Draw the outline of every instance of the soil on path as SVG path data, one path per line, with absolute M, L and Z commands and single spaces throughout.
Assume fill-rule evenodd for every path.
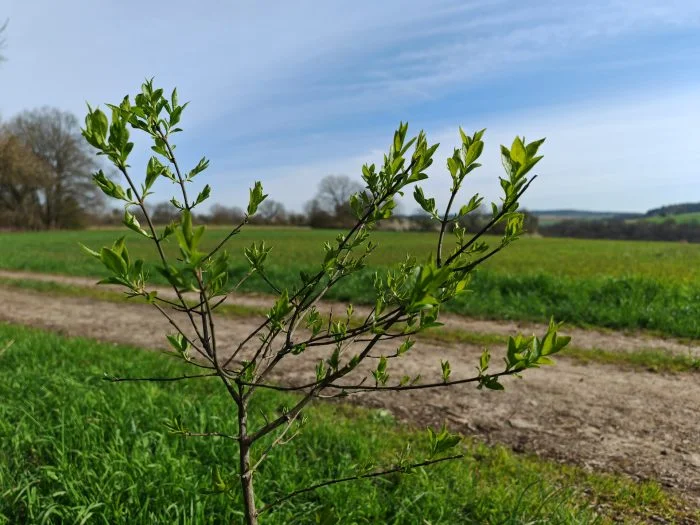
M 626 333 L 609 330 L 586 329 L 565 325 L 564 331 L 571 336 L 577 348 L 590 349 L 598 348 L 613 351 L 633 351 L 653 349 L 666 351 L 676 354 L 688 354 L 700 356 L 700 341 L 683 341 L 670 337 L 661 337 L 645 333 Z M 473 333 L 511 335 L 518 333 L 529 335 L 533 333 L 540 334 L 546 332 L 547 327 L 542 324 L 529 322 L 477 319 L 443 312 L 440 317 L 446 328 L 468 331 Z M 86 288 L 96 288 L 124 292 L 122 287 L 96 284 L 96 278 L 4 270 L 0 270 L 0 279 L 29 280 L 49 282 Z M 229 296 L 227 303 L 252 308 L 269 308 L 274 300 L 272 296 L 260 294 L 239 294 Z M 323 301 L 318 305 L 319 311 L 326 312 L 332 310 L 336 312 L 345 312 L 347 303 Z M 160 297 L 174 299 L 175 295 L 171 288 L 163 287 L 150 287 L 157 291 Z M 367 307 L 355 305 L 354 311 L 359 317 L 368 312 Z
M 351 402 L 389 410 L 398 418 L 417 425 L 438 425 L 445 421 L 455 430 L 492 442 L 505 444 L 517 451 L 524 451 L 602 471 L 623 472 L 637 479 L 653 479 L 685 497 L 693 506 L 700 507 L 700 383 L 697 374 L 660 374 L 591 363 L 583 365 L 561 356 L 554 367 L 527 371 L 523 379 L 505 378 L 505 392 L 479 391 L 470 384 L 441 389 L 349 396 Z M 44 294 L 0 287 L 0 320 L 50 329 L 70 336 L 81 336 L 151 348 L 166 348 L 163 334 L 172 330 L 166 320 L 150 306 Z M 449 357 L 453 378 L 472 377 L 481 349 L 470 345 L 440 345 L 420 339 L 407 356 L 392 362 L 390 372 L 393 377 L 421 374 L 424 381 L 438 378 L 440 358 Z M 315 365 L 322 353 L 308 350 L 288 361 L 285 368 L 276 369 L 275 381 L 298 385 L 313 378 Z M 222 317 L 217 320 L 217 336 L 223 354 L 257 326 L 256 319 Z M 636 339 L 615 334 L 601 334 L 597 347 L 630 349 Z M 484 325 L 510 331 L 510 323 L 489 323 Z M 378 346 L 377 353 L 393 353 L 394 345 Z M 495 332 L 469 321 L 461 321 L 476 330 Z M 578 330 L 573 330 L 577 346 L 584 346 Z M 500 363 L 499 349 L 494 349 L 493 363 Z

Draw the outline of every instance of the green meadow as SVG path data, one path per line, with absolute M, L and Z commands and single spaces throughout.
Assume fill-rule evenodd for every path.
M 447 306 L 448 311 L 483 318 L 546 321 L 552 316 L 570 324 L 626 330 L 647 330 L 667 335 L 692 338 L 700 335 L 700 245 L 678 243 L 564 239 L 527 237 L 516 242 L 487 263 L 474 276 L 470 292 Z M 0 253 L 0 268 L 97 277 L 106 275 L 100 263 L 80 250 L 77 243 L 82 242 L 93 249 L 109 245 L 121 232 L 107 230 L 0 233 L 3 249 Z M 292 288 L 297 284 L 299 271 L 316 268 L 322 257 L 322 244 L 338 235 L 337 231 L 288 228 L 251 227 L 232 239 L 228 248 L 233 257 L 232 276 L 243 276 L 248 269 L 242 250 L 258 239 L 273 247 L 267 265 L 269 275 L 278 286 Z M 329 297 L 358 303 L 372 301 L 372 275 L 374 271 L 400 261 L 408 254 L 421 255 L 435 251 L 436 235 L 429 233 L 376 232 L 373 239 L 380 245 L 369 261 L 368 268 L 346 280 L 330 293 Z M 128 243 L 131 255 L 156 262 L 154 250 L 146 239 L 129 234 Z M 244 282 L 241 291 L 266 293 L 270 289 L 263 280 L 255 277 Z M 214 229 L 208 232 L 207 244 L 212 247 L 228 232 L 224 229 Z M 175 253 L 174 241 L 166 247 Z
M 170 376 L 183 373 L 183 365 L 152 352 L 80 339 L 71 339 L 34 329 L 0 325 L 0 346 L 11 339 L 16 342 L 0 355 L 0 514 L 0 524 L 45 523 L 147 523 L 151 524 L 232 523 L 240 521 L 238 493 L 228 496 L 212 493 L 212 473 L 216 467 L 225 480 L 235 476 L 236 442 L 214 438 L 187 438 L 170 434 L 163 423 L 179 415 L 192 432 L 235 432 L 229 398 L 215 378 L 169 384 L 139 383 L 112 383 L 101 380 L 105 372 L 119 376 Z M 632 522 L 654 515 L 674 519 L 678 503 L 654 482 L 635 482 L 620 476 L 594 473 L 466 440 L 461 448 L 465 458 L 398 475 L 331 486 L 290 500 L 264 516 L 267 524 L 319 523 L 324 524 L 347 523 L 427 524 L 467 523 L 551 523 L 574 524 L 609 523 L 620 517 Z M 278 448 L 258 473 L 260 500 L 270 502 L 292 490 L 320 480 L 352 474 L 372 458 L 391 466 L 408 441 L 417 455 L 423 454 L 427 441 L 424 430 L 403 427 L 384 412 L 360 409 L 338 404 L 322 404 L 308 409 L 308 422 L 293 446 Z M 255 414 L 274 414 L 295 401 L 287 394 L 268 393 L 256 398 Z

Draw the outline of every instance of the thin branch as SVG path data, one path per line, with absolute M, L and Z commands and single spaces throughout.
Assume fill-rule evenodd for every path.
M 438 267 L 442 267 L 442 248 L 445 231 L 448 223 L 448 219 L 450 210 L 453 204 L 455 198 L 459 189 L 459 187 L 456 182 L 444 214 L 438 239 L 437 252 L 436 256 L 437 258 L 436 262 Z
M 141 377 L 137 378 L 121 377 L 105 377 L 104 380 L 111 382 L 172 382 L 190 379 L 210 377 L 216 377 L 218 373 L 209 373 L 207 374 L 202 374 L 186 375 L 171 377 Z
M 445 261 L 445 265 L 449 265 L 454 260 L 462 254 L 482 236 L 486 233 L 507 213 L 516 205 L 517 205 L 520 198 L 525 192 L 533 181 L 538 177 L 535 174 L 523 187 L 510 202 L 504 205 L 499 213 L 494 217 L 476 234 L 464 245 L 454 253 Z
M 153 305 L 185 339 L 206 361 L 212 362 L 208 355 L 193 342 L 191 338 L 186 335 L 185 333 L 175 321 L 159 304 L 153 303 Z M 198 337 L 201 342 L 201 338 L 197 331 Z M 194 325 L 194 319 L 190 317 L 193 323 Z
M 297 415 L 308 403 L 314 396 L 318 392 L 322 390 L 333 381 L 343 377 L 355 368 L 368 355 L 379 340 L 379 336 L 376 336 L 365 348 L 358 356 L 356 364 L 351 366 L 351 362 L 326 377 L 319 382 L 289 411 L 275 420 L 265 425 L 259 429 L 250 436 L 251 443 L 264 436 L 277 428 Z
M 462 384 L 478 382 L 482 381 L 485 377 L 496 378 L 518 374 L 524 371 L 521 369 L 512 369 L 494 374 L 489 374 L 486 376 L 475 376 L 470 378 L 448 381 L 414 385 L 378 386 L 352 385 L 344 385 L 330 384 L 325 388 L 330 388 L 344 390 L 349 394 L 358 393 L 368 391 L 396 391 L 413 390 L 442 387 L 445 387 Z M 349 391 L 353 390 L 357 392 Z
M 399 472 L 406 472 L 418 468 L 432 465 L 447 461 L 455 460 L 464 458 L 466 454 L 458 454 L 442 458 L 425 461 L 406 466 L 396 466 L 383 471 L 345 477 L 326 481 L 315 484 L 305 488 L 294 491 L 279 499 L 262 507 L 257 514 L 261 514 L 299 495 L 317 490 L 317 489 L 336 484 L 363 479 L 379 477 Z
M 220 249 L 224 246 L 229 239 L 239 233 L 243 226 L 248 223 L 249 217 L 246 213 L 242 222 L 237 226 L 221 241 L 219 243 L 209 254 L 204 257 L 203 261 L 207 261 Z
M 142 197 L 139 193 L 129 174 L 124 166 L 120 166 L 119 169 L 126 179 L 143 213 L 146 220 L 154 242 L 164 267 L 167 267 L 167 259 L 161 245 L 161 242 L 156 231 Z M 199 332 L 198 326 L 189 310 L 186 311 L 197 336 L 201 339 L 201 335 Z M 179 300 L 184 308 L 187 308 L 186 301 L 176 286 L 172 286 Z
M 238 436 L 221 433 L 217 432 L 201 433 L 195 433 L 187 431 L 181 432 L 176 432 L 176 434 L 181 435 L 185 437 L 219 437 L 237 441 L 240 440 Z

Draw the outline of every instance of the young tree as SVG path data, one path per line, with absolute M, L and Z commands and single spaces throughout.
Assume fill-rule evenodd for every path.
M 458 226 L 448 235 L 448 225 L 478 208 L 482 198 L 476 195 L 452 212 L 466 175 L 479 166 L 484 130 L 468 135 L 460 130 L 462 144 L 446 162 L 452 179 L 451 196 L 445 212 L 439 214 L 434 201 L 415 184 L 425 179 L 438 145 L 430 145 L 422 132 L 409 140 L 406 123 L 400 125 L 381 166 L 365 165 L 361 171 L 366 187 L 348 198 L 356 222 L 325 246 L 325 254 L 313 273 L 301 273 L 297 286 L 289 291 L 272 282 L 265 268 L 270 247 L 256 241 L 244 251 L 252 272 L 265 278 L 276 297 L 265 319 L 247 337 L 233 345 L 216 337 L 216 310 L 239 283 L 231 278 L 226 242 L 242 230 L 267 197 L 258 181 L 252 186 L 244 218 L 213 249 L 203 249 L 204 226 L 194 226 L 191 212 L 211 194 L 208 185 L 195 197 L 188 192 L 188 184 L 206 169 L 208 162 L 203 158 L 192 170 L 185 170 L 176 160 L 173 141 L 183 112 L 175 90 L 169 98 L 149 80 L 133 100 L 126 96 L 118 105 L 110 105 L 111 119 L 98 109 L 89 109 L 82 135 L 121 172 L 127 187 L 106 177 L 100 170 L 93 179 L 106 195 L 142 210 L 146 221 L 142 225 L 127 209 L 123 221 L 129 229 L 151 240 L 160 260 L 155 269 L 172 285 L 176 300 L 160 297 L 150 286 L 145 262 L 130 258 L 124 236 L 99 251 L 86 250 L 108 268 L 112 276 L 101 282 L 123 285 L 130 296 L 142 296 L 168 319 L 174 331 L 167 336 L 174 354 L 199 371 L 183 378 L 115 378 L 111 380 L 169 381 L 216 376 L 232 400 L 238 434 L 203 433 L 235 441 L 238 455 L 235 484 L 215 471 L 213 491 L 241 498 L 246 524 L 257 524 L 260 516 L 293 497 L 331 484 L 401 472 L 462 456 L 451 451 L 461 440 L 447 431 L 429 433 L 428 456 L 403 459 L 396 464 L 361 472 L 345 478 L 325 480 L 277 497 L 256 494 L 254 480 L 269 453 L 293 439 L 303 422 L 302 412 L 314 399 L 380 392 L 449 387 L 470 382 L 481 388 L 502 389 L 500 378 L 551 362 L 550 356 L 563 348 L 570 339 L 558 336 L 553 322 L 543 337 L 510 337 L 502 369 L 493 372 L 488 349 L 483 352 L 472 377 L 453 377 L 447 359 L 436 364 L 440 380 L 423 382 L 419 377 L 393 378 L 391 362 L 410 352 L 415 334 L 438 323 L 441 305 L 467 290 L 473 270 L 518 238 L 522 232 L 522 215 L 517 211 L 520 198 L 532 181 L 526 176 L 542 157 L 536 155 L 543 140 L 528 143 L 517 137 L 510 148 L 501 147 L 506 176 L 500 179 L 504 194 L 501 202 L 492 204 L 492 217 L 482 230 L 469 236 Z M 419 204 L 440 226 L 434 255 L 410 258 L 390 269 L 376 272 L 373 287 L 375 299 L 370 312 L 357 319 L 350 304 L 345 315 L 323 317 L 317 306 L 327 291 L 364 266 L 377 245 L 370 239 L 378 221 L 391 216 L 396 196 L 410 188 Z M 180 196 L 172 201 L 179 214 L 179 223 L 156 229 L 144 203 L 158 177 L 166 177 L 180 188 Z M 307 383 L 299 385 L 273 381 L 273 372 L 283 363 L 319 348 L 323 351 Z M 255 420 L 250 401 L 264 389 L 297 392 L 291 407 Z M 147 163 L 144 179 L 138 182 L 127 163 L 134 144 L 130 140 L 130 130 L 140 130 L 152 139 L 154 155 Z M 483 236 L 497 223 L 506 223 L 501 241 L 489 246 Z M 181 253 L 175 259 L 167 256 L 162 244 L 174 237 Z M 187 429 L 186 422 L 174 420 L 170 431 L 187 436 L 199 435 Z
M 38 177 L 40 181 L 36 188 L 38 197 L 41 203 L 41 219 L 44 227 L 49 229 L 54 228 L 69 227 L 79 222 L 84 211 L 96 206 L 100 201 L 101 194 L 91 182 L 91 173 L 96 167 L 94 157 L 81 137 L 77 119 L 74 115 L 54 108 L 45 107 L 37 110 L 27 111 L 15 117 L 8 125 L 9 131 L 23 142 L 42 163 L 43 168 Z

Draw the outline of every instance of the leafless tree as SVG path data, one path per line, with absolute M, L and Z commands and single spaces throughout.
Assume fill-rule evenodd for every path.
M 274 200 L 268 199 L 261 204 L 258 210 L 259 221 L 268 224 L 280 224 L 286 222 L 287 215 L 286 210 L 283 204 Z
M 151 211 L 151 217 L 155 224 L 163 225 L 178 220 L 179 218 L 178 210 L 169 202 L 166 201 L 156 204 Z
M 320 181 L 316 198 L 319 207 L 332 215 L 336 215 L 347 206 L 350 196 L 355 193 L 360 192 L 364 189 L 363 185 L 356 181 L 345 175 L 328 175 Z
M 70 113 L 53 108 L 46 107 L 36 110 L 23 112 L 12 120 L 8 126 L 9 131 L 14 135 L 42 161 L 42 171 L 38 178 L 37 194 L 41 204 L 41 218 L 44 228 L 74 227 L 82 212 L 97 206 L 101 201 L 101 196 L 92 182 L 91 175 L 96 166 L 91 153 L 80 135 L 80 131 L 76 117 Z
M 208 216 L 201 216 L 202 220 L 211 224 L 222 225 L 230 225 L 239 223 L 244 218 L 244 213 L 242 209 L 238 207 L 229 207 L 219 204 L 215 204 L 211 206 Z
M 40 185 L 40 175 L 43 170 L 42 161 L 35 156 L 19 139 L 4 129 L 0 131 L 0 226 L 16 228 L 26 228 L 33 229 L 41 227 L 40 206 L 36 190 Z

